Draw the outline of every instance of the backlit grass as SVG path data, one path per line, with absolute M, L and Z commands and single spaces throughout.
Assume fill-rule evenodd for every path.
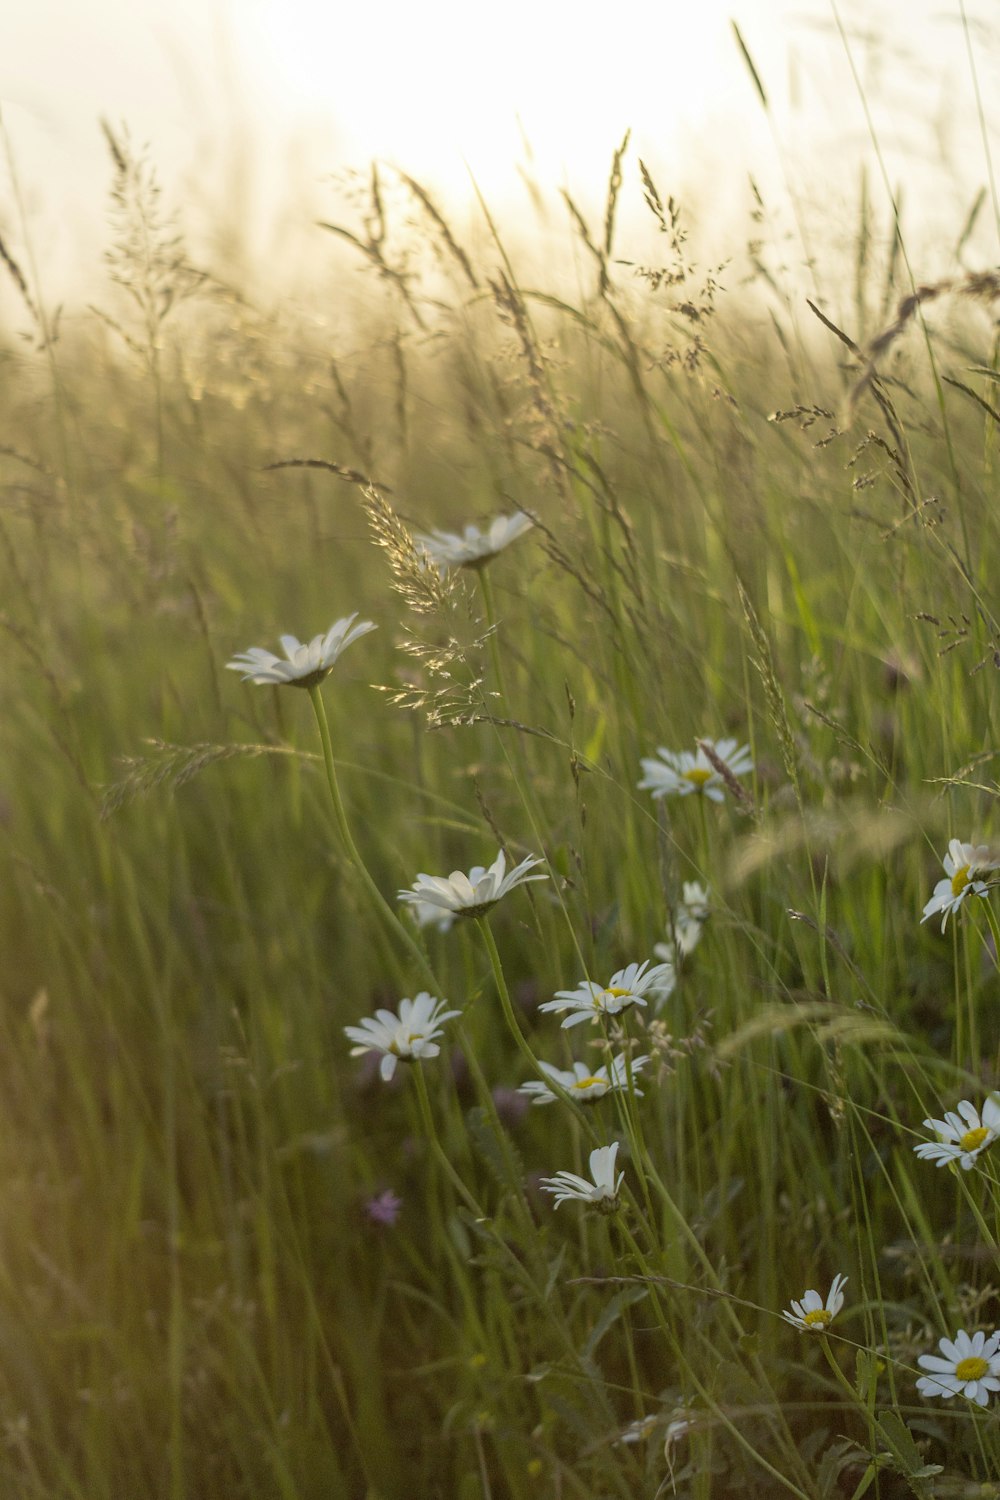
M 4 342 L 0 429 L 4 653 L 0 1058 L 0 1490 L 26 1499 L 440 1497 L 994 1494 L 1000 1461 L 992 1407 L 917 1391 L 918 1359 L 958 1332 L 995 1328 L 999 1186 L 986 1137 L 969 1169 L 918 1159 L 913 1150 L 963 1098 L 979 1109 L 1000 1081 L 993 873 L 948 918 L 920 923 L 951 838 L 994 849 L 996 785 L 996 277 L 963 272 L 915 291 L 894 244 L 820 321 L 790 284 L 799 335 L 769 291 L 690 264 L 680 209 L 621 151 L 603 226 L 572 219 L 580 285 L 524 286 L 500 230 L 476 259 L 406 178 L 415 225 L 373 238 L 374 207 L 350 232 L 379 294 L 332 345 L 308 318 L 259 312 L 189 265 L 145 166 L 113 137 L 115 311 L 70 319 L 58 337 L 14 245 L 5 252 L 32 342 Z M 545 1003 L 663 955 L 691 882 L 707 890 L 707 913 L 670 992 L 565 1029 Z M 377 624 L 308 692 L 241 682 L 225 663 L 288 632 L 307 641 L 354 611 Z M 545 873 L 442 932 L 397 897 L 419 877 L 489 866 L 500 851 Z M 435 1056 L 406 1056 L 383 1083 L 378 1052 L 354 1059 L 344 1029 L 423 992 L 448 1004 Z M 643 760 L 727 739 L 748 746 L 754 769 L 721 782 L 722 801 L 640 789 Z M 419 538 L 524 510 L 534 524 L 478 569 L 436 571 Z M 604 1202 L 554 1202 L 544 1183 L 619 1143 Z M 620 1087 L 587 1101 L 563 1081 L 542 1107 L 517 1087 L 616 1058 Z M 614 240 L 616 196 L 645 192 L 652 230 L 639 249 Z M 793 1303 L 836 1316 L 804 1332 L 781 1316 Z

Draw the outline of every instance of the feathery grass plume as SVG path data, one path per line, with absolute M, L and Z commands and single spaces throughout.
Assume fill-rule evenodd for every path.
M 655 293 L 662 288 L 677 289 L 678 299 L 669 304 L 670 310 L 681 321 L 672 325 L 680 330 L 684 341 L 683 345 L 667 344 L 655 358 L 647 352 L 644 361 L 653 368 L 665 370 L 677 366 L 689 374 L 697 373 L 708 350 L 701 328 L 716 311 L 716 297 L 721 288 L 718 278 L 725 268 L 725 262 L 706 269 L 699 285 L 691 284 L 697 268 L 685 248 L 689 232 L 683 227 L 681 205 L 671 196 L 664 202 L 645 163 L 639 160 L 645 202 L 656 219 L 659 232 L 666 238 L 671 258 L 666 265 L 652 266 L 618 258 L 616 264 L 627 267 Z M 629 355 L 634 356 L 637 346 L 615 305 L 610 303 Z M 630 372 L 643 400 L 649 400 L 630 363 Z
M 473 723 L 480 717 L 485 702 L 484 671 L 473 663 L 482 658 L 490 631 L 460 641 L 453 628 L 461 609 L 472 620 L 471 596 L 457 568 L 440 570 L 417 542 L 404 521 L 374 485 L 364 489 L 363 502 L 374 542 L 386 554 L 392 575 L 392 586 L 414 614 L 448 622 L 447 634 L 434 641 L 421 638 L 405 625 L 399 649 L 420 666 L 417 678 L 403 686 L 375 684 L 378 691 L 387 693 L 393 705 L 425 713 L 430 727 Z
M 139 340 L 111 316 L 94 307 L 98 316 L 121 337 L 129 348 L 152 365 L 156 364 L 162 327 L 174 308 L 203 289 L 207 276 L 191 264 L 173 216 L 163 209 L 160 183 L 148 159 L 148 148 L 134 151 L 126 128 L 116 134 L 106 120 L 100 122 L 114 170 L 110 193 L 113 242 L 104 257 L 113 281 L 124 290 L 139 312 L 142 334 Z
M 337 236 L 358 249 L 369 264 L 377 270 L 379 276 L 395 288 L 418 328 L 426 332 L 427 324 L 411 289 L 413 274 L 408 265 L 405 249 L 398 254 L 398 264 L 392 264 L 388 258 L 388 223 L 377 164 L 373 161 L 367 191 L 367 203 L 362 209 L 364 237 L 341 225 L 322 220 L 316 221 L 318 227 Z
M 536 440 L 537 450 L 548 457 L 552 473 L 561 494 L 566 494 L 566 473 L 560 458 L 560 421 L 551 396 L 549 381 L 540 349 L 536 340 L 521 293 L 504 270 L 500 268 L 489 284 L 501 321 L 513 329 L 517 337 L 528 373 L 532 402 L 538 421 Z
M 717 772 L 736 801 L 750 816 L 757 816 L 757 810 L 751 793 L 739 780 L 728 763 L 718 752 L 714 743 L 705 739 L 696 739 L 696 746 L 705 756 L 713 768 Z
M 788 409 L 777 409 L 769 414 L 768 421 L 776 424 L 794 420 L 800 431 L 807 432 L 818 422 L 822 422 L 824 426 L 820 436 L 813 439 L 813 446 L 819 449 L 827 446 L 845 433 L 844 429 L 838 425 L 835 412 L 828 407 L 798 404 Z
M 0 262 L 5 268 L 34 326 L 33 348 L 47 356 L 57 390 L 59 383 L 54 350 L 60 335 L 61 305 L 50 315 L 45 307 L 38 270 L 29 233 L 29 223 L 25 199 L 22 193 L 14 152 L 3 111 L 0 106 L 0 143 L 6 163 L 6 185 L 11 190 L 20 223 L 22 248 L 34 286 L 33 292 L 18 260 L 4 237 L 0 236 Z M 65 442 L 65 433 L 60 434 Z
M 393 493 L 392 489 L 386 484 L 350 467 L 326 460 L 311 458 L 292 458 L 273 462 L 263 466 L 263 473 L 288 468 L 306 468 L 317 469 L 332 473 L 347 482 L 367 490 L 369 489 L 388 495 Z
M 936 282 L 920 284 L 898 301 L 895 318 L 869 342 L 862 353 L 863 372 L 849 394 L 849 409 L 853 411 L 864 392 L 870 388 L 878 373 L 879 361 L 899 338 L 924 306 L 947 294 L 991 305 L 1000 299 L 1000 270 L 968 271 L 963 276 L 944 278 Z
M 618 198 L 622 182 L 622 162 L 630 140 L 631 131 L 627 130 L 621 144 L 614 152 L 607 191 L 602 241 L 599 245 L 593 239 L 585 219 L 569 192 L 565 189 L 561 189 L 561 195 L 569 210 L 584 245 L 594 258 L 598 267 L 597 297 L 604 299 L 612 284 L 607 270 L 613 242 L 615 220 Z
M 631 139 L 631 130 L 627 129 L 620 145 L 614 152 L 607 191 L 605 211 L 602 274 L 600 290 L 602 295 L 608 288 L 607 264 L 612 252 L 617 205 L 623 179 L 622 163 Z
M 904 430 L 884 382 L 879 376 L 873 362 L 869 362 L 866 374 L 848 395 L 847 410 L 844 420 L 845 427 L 851 422 L 862 387 L 869 390 L 883 414 L 894 447 L 875 432 L 869 431 L 848 466 L 852 467 L 869 446 L 879 447 L 890 460 L 907 501 L 907 519 L 920 505 L 909 449 Z M 866 363 L 866 355 L 854 340 L 831 320 L 812 300 L 807 298 L 807 305 L 819 321 L 839 339 L 861 365 Z M 855 489 L 863 488 L 871 481 L 867 475 L 855 481 Z
M 484 711 L 488 695 L 482 663 L 491 631 L 462 642 L 452 633 L 437 641 L 423 640 L 405 628 L 399 649 L 418 664 L 419 670 L 412 680 L 402 686 L 375 684 L 376 690 L 387 694 L 394 705 L 412 711 L 424 712 L 430 728 L 440 728 L 450 724 L 467 726 L 484 721 L 506 724 L 511 721 L 497 720 Z
M 382 549 L 388 560 L 393 579 L 393 587 L 413 612 L 418 614 L 445 613 L 452 607 L 461 588 L 457 570 L 451 569 L 442 572 L 433 564 L 427 551 L 416 542 L 407 525 L 374 485 L 368 484 L 363 491 L 363 504 L 375 544 Z
M 778 737 L 784 765 L 798 802 L 803 803 L 799 781 L 797 752 L 788 716 L 783 693 L 777 678 L 771 646 L 754 607 L 741 579 L 737 576 L 737 586 L 741 605 L 755 650 L 754 662 L 763 684 L 769 717 Z
M 20 295 L 33 322 L 38 323 L 38 312 L 28 286 L 27 281 L 19 265 L 2 237 L 0 237 L 0 261 L 6 268 Z
M 480 283 L 474 272 L 469 256 L 457 241 L 448 223 L 426 189 L 417 181 L 402 170 L 397 168 L 397 172 L 400 179 L 417 200 L 438 232 L 443 243 L 451 255 L 458 264 L 473 289 L 478 290 Z
M 319 760 L 319 756 L 300 751 L 290 746 L 246 743 L 177 745 L 152 738 L 145 741 L 154 750 L 152 755 L 139 757 L 122 757 L 119 762 L 124 773 L 118 780 L 104 787 L 100 807 L 100 818 L 104 822 L 125 806 L 164 787 L 171 791 L 179 789 L 209 767 L 238 758 L 254 759 L 263 756 L 290 756 L 303 760 Z

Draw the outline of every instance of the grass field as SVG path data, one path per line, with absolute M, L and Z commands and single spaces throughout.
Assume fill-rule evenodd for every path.
M 330 239 L 345 256 L 335 334 L 291 309 L 266 314 L 190 264 L 141 155 L 109 135 L 114 192 L 107 305 L 56 329 L 22 244 L 3 245 L 16 319 L 0 350 L 0 530 L 4 640 L 0 1060 L 0 1493 L 18 1500 L 381 1500 L 558 1497 L 1000 1495 L 998 1242 L 996 837 L 998 276 L 962 268 L 931 284 L 862 218 L 854 266 L 816 310 L 754 250 L 755 274 L 692 265 L 683 214 L 624 148 L 614 160 L 604 224 L 568 211 L 567 276 L 525 285 L 500 225 L 469 253 L 419 184 L 374 175 Z M 226 663 L 291 631 L 307 642 L 350 615 L 377 625 L 297 687 L 244 682 Z M 456 916 L 399 898 L 419 877 L 491 866 L 500 851 L 527 876 L 503 894 L 437 885 Z M 436 566 L 432 534 L 522 514 L 532 523 L 475 566 Z M 362 1057 L 344 1030 L 424 993 L 456 1016 L 384 1026 Z M 645 250 L 615 240 L 616 206 L 625 191 L 649 205 Z M 582 1179 L 557 1207 L 551 1180 L 563 1171 Z M 545 1010 L 561 990 L 584 1010 Z

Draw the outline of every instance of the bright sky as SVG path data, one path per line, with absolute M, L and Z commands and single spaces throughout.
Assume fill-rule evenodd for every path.
M 106 0 L 34 0 L 7 8 L 0 65 L 0 107 L 34 249 L 58 300 L 87 267 L 99 271 L 109 170 L 97 118 L 128 124 L 135 142 L 149 142 L 168 200 L 181 208 L 189 235 L 207 245 L 220 212 L 250 226 L 255 257 L 300 265 L 324 237 L 311 227 L 315 218 L 338 216 L 331 176 L 377 156 L 394 162 L 428 185 L 461 217 L 471 172 L 500 218 L 528 205 L 518 167 L 529 169 L 548 190 L 564 183 L 594 208 L 602 201 L 612 151 L 628 127 L 633 131 L 632 157 L 647 160 L 662 191 L 684 197 L 693 187 L 720 217 L 746 215 L 749 171 L 769 193 L 791 183 L 803 209 L 856 225 L 860 160 L 866 159 L 876 201 L 887 206 L 832 0 L 615 0 L 602 7 L 584 0 L 510 0 L 491 8 L 454 0 Z M 976 189 L 988 180 L 959 0 L 841 0 L 841 14 L 895 184 L 906 180 L 908 211 L 953 246 Z M 1000 34 L 994 0 L 964 0 L 995 152 L 1000 159 Z M 0 233 L 14 250 L 25 245 L 9 163 L 0 160 Z M 771 118 L 764 113 L 733 39 L 730 20 L 737 20 L 768 93 Z M 1000 250 L 987 232 L 982 251 L 994 263 Z

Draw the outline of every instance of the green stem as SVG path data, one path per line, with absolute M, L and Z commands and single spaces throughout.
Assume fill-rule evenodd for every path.
M 494 724 L 498 745 L 522 805 L 525 809 L 536 845 L 543 850 L 546 846 L 541 813 L 534 792 L 530 770 L 522 744 L 520 757 L 526 774 L 522 777 L 507 744 L 499 724 Z M 497 632 L 492 587 L 485 568 L 479 568 L 477 572 L 489 634 L 489 648 L 493 673 L 505 716 L 512 725 L 516 723 L 506 686 Z M 573 924 L 557 882 L 555 892 L 573 944 L 583 969 L 588 968 Z M 550 938 L 554 941 L 554 931 L 550 917 L 545 918 L 550 930 Z M 485 702 L 487 718 L 495 718 Z
M 415 961 L 434 994 L 439 995 L 440 989 L 435 975 L 426 957 L 412 935 L 385 899 L 364 862 L 351 833 L 339 787 L 328 721 L 319 684 L 308 688 L 319 730 L 328 784 L 339 834 L 350 859 L 377 909 L 388 927 L 402 942 Z
M 438 1163 L 459 1197 L 470 1211 L 478 1218 L 484 1218 L 484 1212 L 459 1175 L 439 1140 L 431 1108 L 421 1064 L 417 1062 L 413 1069 L 416 1081 L 416 1089 L 421 1117 L 426 1135 Z
M 827 1363 L 838 1383 L 845 1392 L 851 1404 L 861 1412 L 868 1430 L 872 1454 L 876 1452 L 880 1443 L 891 1452 L 896 1452 L 896 1444 L 890 1436 L 885 1434 L 878 1418 L 869 1408 L 851 1384 L 841 1368 L 831 1348 L 826 1332 L 821 1335 L 821 1347 Z
M 622 1237 L 634 1256 L 642 1274 L 649 1282 L 653 1312 L 661 1330 L 705 1406 L 728 1431 L 735 1441 L 766 1471 L 799 1500 L 810 1500 L 810 1493 L 777 1469 L 746 1438 L 695 1372 L 685 1350 L 669 1322 L 658 1292 L 657 1284 L 660 1279 L 652 1271 L 641 1248 L 620 1213 L 615 1219 Z M 779 1402 L 775 1398 L 774 1405 L 779 1416 L 791 1457 L 802 1473 L 803 1482 L 808 1485 L 810 1477 L 785 1423 Z M 768 1394 L 774 1394 L 766 1382 L 763 1387 Z M 721 1292 L 722 1301 L 726 1301 L 726 1294 Z
M 500 958 L 487 917 L 476 917 L 490 958 L 501 1006 L 507 1026 L 516 1044 L 535 1076 L 542 1080 L 546 1086 L 574 1111 L 575 1115 L 583 1124 L 592 1141 L 597 1145 L 597 1135 L 585 1117 L 581 1107 L 560 1084 L 544 1071 L 524 1036 L 513 1009 Z
M 993 937 L 995 947 L 994 960 L 994 965 L 1000 969 L 1000 922 L 987 894 L 980 904 L 980 908 L 985 912 L 987 922 Z

